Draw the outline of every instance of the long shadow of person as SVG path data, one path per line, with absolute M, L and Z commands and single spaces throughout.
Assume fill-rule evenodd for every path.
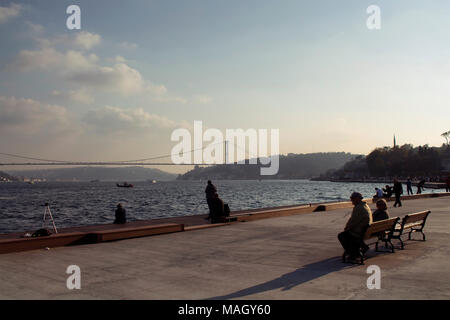
M 223 296 L 218 296 L 209 298 L 206 300 L 212 300 L 217 299 L 222 300 L 242 297 L 280 288 L 283 291 L 289 290 L 296 286 L 326 275 L 333 272 L 348 268 L 354 267 L 355 266 L 342 263 L 341 256 L 337 257 L 329 258 L 321 261 L 306 265 L 292 272 L 283 275 L 276 279 L 231 293 Z

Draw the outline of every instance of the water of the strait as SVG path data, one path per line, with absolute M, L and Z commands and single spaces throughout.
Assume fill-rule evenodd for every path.
M 15 182 L 11 183 L 0 183 L 0 233 L 18 232 L 37 229 L 41 227 L 44 210 L 44 203 L 49 202 L 57 227 L 66 227 L 95 224 L 108 223 L 113 222 L 115 206 L 121 202 L 126 209 L 128 221 L 208 213 L 204 192 L 206 185 L 205 181 L 172 181 L 156 183 L 148 182 L 134 182 L 134 188 L 118 188 L 114 182 L 46 182 L 31 184 Z M 375 192 L 374 187 L 383 187 L 383 183 L 343 183 L 301 180 L 223 180 L 213 182 L 217 187 L 219 195 L 232 210 L 248 209 L 289 205 L 348 200 L 351 192 L 357 191 L 370 198 Z M 403 190 L 406 194 L 406 185 Z

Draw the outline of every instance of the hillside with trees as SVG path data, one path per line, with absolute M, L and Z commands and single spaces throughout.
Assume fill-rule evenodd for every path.
M 365 158 L 364 156 L 358 157 L 346 163 L 343 167 L 338 170 L 331 170 L 322 176 L 322 178 L 331 179 L 355 179 L 373 177 L 434 177 L 444 175 L 445 172 L 443 164 L 450 159 L 450 151 L 449 146 L 445 145 L 438 147 L 430 147 L 427 145 L 414 147 L 409 143 L 399 147 L 389 147 L 377 148 L 370 153 Z
M 279 160 L 279 169 L 278 174 L 271 176 L 264 176 L 260 175 L 261 164 L 238 164 L 216 165 L 208 167 L 201 167 L 197 166 L 192 170 L 177 178 L 181 180 L 195 180 L 218 179 L 243 180 L 260 179 L 305 179 L 317 176 L 331 169 L 341 167 L 348 161 L 358 156 L 349 153 L 339 152 L 332 152 L 328 153 L 296 154 L 291 153 L 287 155 L 280 155 Z

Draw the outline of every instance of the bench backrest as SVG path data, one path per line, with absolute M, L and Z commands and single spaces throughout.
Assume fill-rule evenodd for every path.
M 380 232 L 391 231 L 395 230 L 394 229 L 396 224 L 400 218 L 398 217 L 393 217 L 395 218 L 391 218 L 375 222 L 368 226 L 364 235 L 364 239 L 368 239 L 370 238 L 377 237 Z
M 402 221 L 402 224 L 415 223 L 413 222 L 424 221 L 424 223 L 426 219 L 430 212 L 431 211 L 421 211 L 423 212 L 412 213 L 414 214 L 409 214 L 404 217 Z

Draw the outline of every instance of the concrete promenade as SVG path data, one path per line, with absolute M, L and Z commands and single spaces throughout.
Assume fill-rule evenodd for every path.
M 105 243 L 12 253 L 0 255 L 0 299 L 450 299 L 450 197 L 443 197 L 403 201 L 402 208 L 392 208 L 392 202 L 388 202 L 390 217 L 431 209 L 425 230 L 427 241 L 407 241 L 405 250 L 398 250 L 394 253 L 377 253 L 371 248 L 365 265 L 350 265 L 341 263 L 342 249 L 336 237 L 349 217 L 352 208 L 302 214 L 233 224 L 220 227 Z M 78 265 L 81 269 L 81 290 L 67 290 L 66 285 L 66 270 L 69 265 Z M 381 267 L 381 290 L 368 290 L 366 283 L 369 275 L 365 272 L 370 264 Z

